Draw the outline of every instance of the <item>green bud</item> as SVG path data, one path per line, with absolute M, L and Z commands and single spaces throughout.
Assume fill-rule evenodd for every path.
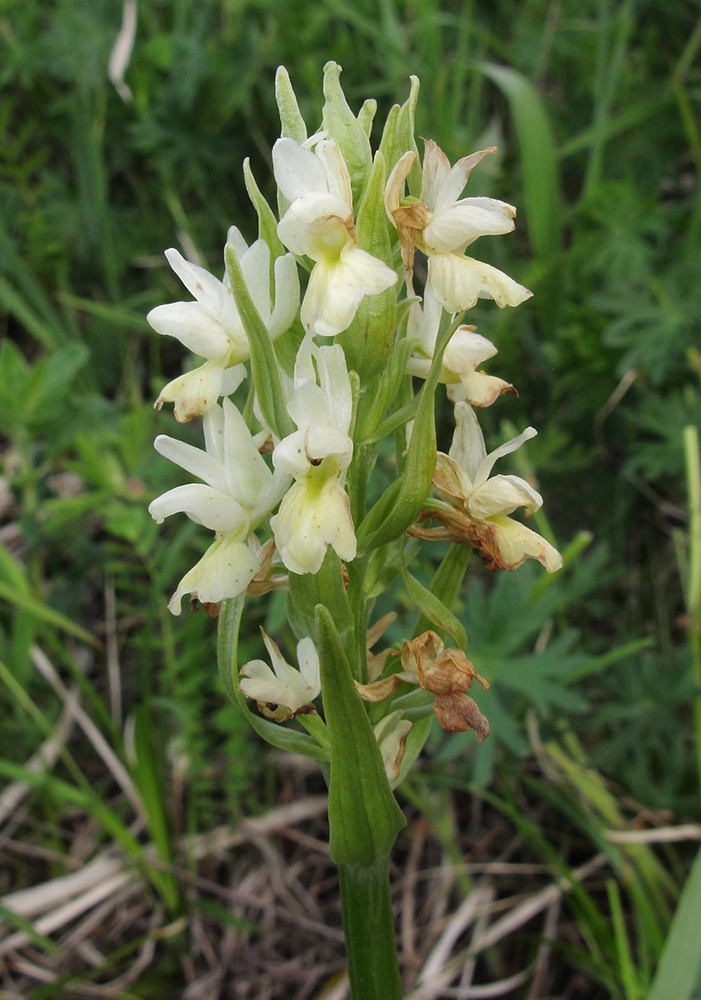
M 416 159 L 408 178 L 408 187 L 411 195 L 419 197 L 421 189 L 421 168 L 418 150 L 415 139 L 415 113 L 420 85 L 418 77 L 412 75 L 410 94 L 407 100 L 402 106 L 394 105 L 388 115 L 379 148 L 385 158 L 388 175 L 402 155 L 409 150 L 415 152 Z
M 323 89 L 325 100 L 322 116 L 323 126 L 338 143 L 350 173 L 352 185 L 354 205 L 359 203 L 364 191 L 370 173 L 372 158 L 370 143 L 364 127 L 350 109 L 340 84 L 341 67 L 336 62 L 328 62 L 324 68 Z M 364 111 L 362 117 L 366 120 L 368 112 Z
M 293 89 L 288 72 L 284 66 L 280 66 L 277 71 L 275 81 L 275 94 L 281 122 L 281 137 L 290 138 L 301 144 L 307 139 L 307 128 L 299 108 L 296 96 Z M 289 207 L 289 203 L 278 189 L 277 199 L 279 216 L 283 216 Z
M 386 367 L 392 351 L 397 316 L 396 295 L 396 285 L 376 295 L 366 296 L 362 301 L 350 326 L 336 338 L 344 349 L 349 370 L 357 371 L 363 386 Z M 386 173 L 383 155 L 377 152 L 358 215 L 356 226 L 360 247 L 389 266 L 393 266 L 388 222 L 384 205 L 384 196 Z
M 281 137 L 289 137 L 301 144 L 307 139 L 306 125 L 300 111 L 296 97 L 286 67 L 280 66 L 277 71 L 275 81 L 275 94 L 281 121 Z
M 366 99 L 361 108 L 358 115 L 358 120 L 369 139 L 371 134 L 372 127 L 377 108 L 377 101 L 373 99 Z

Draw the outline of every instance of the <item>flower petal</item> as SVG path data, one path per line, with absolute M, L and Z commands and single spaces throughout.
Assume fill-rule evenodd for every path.
M 162 523 L 164 518 L 178 512 L 186 513 L 191 520 L 217 532 L 243 532 L 243 539 L 248 532 L 249 517 L 246 511 L 235 499 L 208 486 L 200 484 L 189 484 L 174 488 L 160 496 L 149 505 L 148 511 L 157 523 Z
M 490 235 L 501 235 L 511 232 L 515 227 L 514 221 L 515 209 L 506 203 L 494 199 L 481 198 L 477 199 L 465 199 L 436 214 L 423 231 L 422 240 L 430 252 L 444 253 L 463 249 L 481 236 Z
M 157 333 L 177 338 L 188 350 L 197 355 L 212 360 L 225 358 L 231 346 L 229 336 L 221 324 L 200 302 L 176 302 L 157 306 L 147 314 L 147 321 Z
M 275 259 L 274 269 L 275 281 L 275 303 L 268 327 L 271 340 L 275 340 L 289 329 L 292 324 L 299 309 L 300 295 L 299 280 L 296 261 L 290 253 Z
M 165 255 L 172 269 L 195 298 L 215 319 L 221 319 L 222 301 L 224 290 L 222 282 L 204 268 L 187 260 L 175 249 L 171 248 L 165 251 Z
M 461 373 L 475 370 L 477 366 L 498 353 L 493 343 L 486 338 L 476 333 L 472 327 L 460 326 L 451 338 L 445 350 L 444 360 L 445 366 L 457 373 Z
M 304 148 L 290 138 L 281 138 L 275 142 L 272 152 L 275 180 L 285 198 L 291 202 L 309 192 L 328 190 L 325 170 L 323 164 L 313 151 Z
M 481 486 L 475 489 L 466 506 L 469 513 L 474 519 L 483 520 L 497 514 L 510 514 L 519 507 L 523 506 L 529 516 L 542 506 L 542 496 L 520 477 L 496 475 L 490 478 Z
M 160 454 L 222 493 L 227 493 L 227 486 L 222 465 L 209 454 L 191 445 L 165 435 L 158 435 L 154 442 L 154 447 Z
M 526 441 L 531 439 L 537 435 L 537 431 L 532 427 L 527 427 L 523 432 L 516 437 L 501 445 L 484 457 L 475 473 L 474 478 L 475 489 L 479 487 L 486 482 L 496 461 L 500 458 L 517 450 Z
M 429 279 L 438 300 L 449 312 L 461 312 L 474 306 L 479 298 L 493 299 L 499 307 L 516 306 L 533 295 L 530 291 L 497 269 L 483 262 L 455 253 L 431 254 L 428 267 Z
M 478 469 L 486 456 L 486 449 L 482 432 L 474 410 L 466 402 L 457 402 L 454 408 L 456 427 L 449 452 L 449 456 L 464 469 L 473 482 Z
M 187 422 L 197 416 L 205 414 L 215 405 L 219 396 L 224 395 L 224 369 L 218 363 L 206 362 L 205 364 L 173 380 L 162 389 L 154 405 L 155 409 L 160 409 L 164 402 L 173 402 L 175 419 L 181 423 Z
M 168 606 L 172 614 L 181 614 L 181 598 L 189 592 L 202 603 L 216 603 L 222 600 L 235 597 L 242 593 L 259 570 L 260 564 L 258 559 L 245 542 L 239 540 L 237 533 L 229 533 L 218 536 L 201 559 L 182 579 Z
M 496 147 L 490 147 L 471 154 L 458 160 L 446 175 L 444 163 L 436 174 L 436 185 L 433 203 L 426 201 L 436 213 L 441 212 L 455 203 L 462 192 L 472 171 L 487 155 L 498 152 Z M 445 162 L 449 165 L 449 161 L 445 157 Z M 428 145 L 426 152 L 428 156 Z
M 495 568 L 510 570 L 518 568 L 528 558 L 535 558 L 550 572 L 554 572 L 562 568 L 562 556 L 548 541 L 521 523 L 506 516 L 498 515 L 484 521 L 475 521 L 471 526 L 471 530 L 481 549 L 483 559 Z
M 465 391 L 464 397 L 470 405 L 478 407 L 486 407 L 492 405 L 502 394 L 509 393 L 518 394 L 513 385 L 499 378 L 480 372 L 468 372 L 466 373 L 458 373 L 461 384 Z M 453 396 L 453 401 L 457 401 L 457 397 Z

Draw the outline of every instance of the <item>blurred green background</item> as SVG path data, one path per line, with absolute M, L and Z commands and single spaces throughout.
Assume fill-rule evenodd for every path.
M 157 529 L 145 510 L 150 499 L 181 480 L 151 449 L 156 432 L 198 441 L 198 428 L 174 426 L 171 413 L 151 408 L 161 386 L 182 371 L 182 348 L 151 331 L 143 317 L 152 306 L 184 297 L 161 252 L 172 245 L 219 273 L 226 229 L 235 223 L 250 242 L 257 224 L 243 184 L 242 161 L 248 155 L 263 193 L 274 203 L 269 150 L 279 131 L 273 84 L 276 66 L 286 65 L 310 129 L 320 122 L 322 67 L 331 58 L 343 67 L 342 85 L 355 112 L 367 96 L 378 99 L 377 138 L 390 105 L 407 99 L 410 73 L 421 79 L 416 131 L 437 141 L 451 159 L 494 143 L 500 152 L 472 176 L 467 194 L 488 194 L 518 206 L 516 235 L 478 244 L 478 254 L 535 291 L 534 299 L 515 311 L 480 305 L 469 317 L 501 351 L 489 370 L 517 384 L 520 397 L 506 397 L 483 415 L 488 446 L 531 423 L 540 432 L 512 471 L 537 478 L 548 516 L 535 525 L 571 554 L 566 571 L 551 580 L 534 565 L 494 578 L 472 564 L 458 607 L 475 665 L 494 685 L 483 701 L 494 735 L 477 753 L 472 737 L 434 735 L 411 802 L 420 810 L 426 787 L 510 797 L 516 781 L 526 801 L 549 801 L 586 840 L 646 809 L 675 822 L 699 819 L 699 745 L 692 712 L 701 668 L 693 582 L 701 552 L 691 541 L 684 428 L 701 424 L 701 201 L 697 174 L 701 163 L 701 6 L 697 0 L 540 0 L 449 3 L 432 0 L 320 0 L 292 5 L 281 0 L 139 0 L 136 37 L 120 94 L 108 77 L 108 63 L 122 20 L 122 5 L 108 0 L 0 3 L 0 273 L 2 478 L 0 482 L 0 639 L 3 773 L 14 778 L 60 715 L 62 703 L 35 667 L 31 650 L 41 645 L 65 678 L 76 677 L 97 725 L 150 797 L 153 837 L 166 858 L 172 832 L 201 831 L 275 800 L 275 765 L 225 701 L 214 665 L 215 627 L 201 612 L 171 619 L 164 606 L 178 579 L 209 541 L 182 517 Z M 628 980 L 615 922 L 583 933 L 574 961 L 609 995 L 632 999 L 648 987 L 671 912 L 639 915 L 640 895 L 626 879 L 636 977 Z M 48 813 L 57 824 L 67 800 L 50 783 L 34 793 L 21 836 L 42 843 Z M 258 651 L 257 625 L 286 636 L 283 596 L 251 601 L 243 655 Z M 539 744 L 550 748 L 550 792 L 520 771 Z M 176 758 L 187 774 L 187 815 L 174 818 L 169 797 Z M 123 723 L 141 718 L 142 750 L 135 763 L 124 748 Z M 405 634 L 414 612 L 401 586 L 390 595 L 402 612 L 393 639 Z M 91 639 L 119 664 L 119 694 L 100 648 L 84 666 Z M 77 772 L 63 762 L 62 780 L 80 785 L 83 747 L 76 748 Z M 680 884 L 689 858 L 683 846 L 668 863 Z M 105 773 L 83 793 L 105 795 L 112 779 Z M 41 875 L 7 875 L 6 891 Z M 452 431 L 449 413 L 442 418 L 442 447 Z M 418 573 L 430 580 L 430 553 Z M 126 825 L 129 803 L 116 810 Z

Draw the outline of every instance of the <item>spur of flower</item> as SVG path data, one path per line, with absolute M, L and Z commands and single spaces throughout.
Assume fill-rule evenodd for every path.
M 279 511 L 270 521 L 277 548 L 284 564 L 292 572 L 300 574 L 318 572 L 329 544 L 342 560 L 352 560 L 356 553 L 356 539 L 348 497 L 343 487 L 344 474 L 351 461 L 353 446 L 349 431 L 352 414 L 352 394 L 343 350 L 340 345 L 318 347 L 307 333 L 300 347 L 295 364 L 293 392 L 287 408 L 298 429 L 279 442 L 272 453 L 276 471 L 293 476 L 296 481 L 283 498 Z
M 448 158 L 433 140 L 424 140 L 425 148 L 420 199 L 403 198 L 404 185 L 416 158 L 414 151 L 404 153 L 392 170 L 386 187 L 385 204 L 389 219 L 397 229 L 410 291 L 415 247 L 428 255 L 428 280 L 440 304 L 453 314 L 473 307 L 479 298 L 493 299 L 500 307 L 518 305 L 533 294 L 493 266 L 464 255 L 465 249 L 481 236 L 506 234 L 514 229 L 515 208 L 507 203 L 486 197 L 459 198 L 472 170 L 487 154 L 497 151 L 494 146 L 461 159 L 451 168 Z
M 404 683 L 417 684 L 424 690 L 435 695 L 434 712 L 441 726 L 448 731 L 456 732 L 473 729 L 479 742 L 483 742 L 489 734 L 489 724 L 473 699 L 466 695 L 476 679 L 486 691 L 490 685 L 476 670 L 463 651 L 455 648 L 445 648 L 443 642 L 435 632 L 428 630 L 414 639 L 405 641 L 401 651 L 402 670 L 367 685 L 356 682 L 356 687 L 362 699 L 371 702 L 379 702 L 390 696 Z
M 485 407 L 491 405 L 503 393 L 517 393 L 515 387 L 504 380 L 477 370 L 478 366 L 497 353 L 497 348 L 487 339 L 476 333 L 476 327 L 461 325 L 453 334 L 445 350 L 440 381 L 446 384 L 449 397 L 454 401 L 465 398 L 472 406 Z M 406 370 L 411 375 L 426 378 L 430 369 L 443 310 L 428 283 L 424 291 L 423 310 L 417 302 L 411 305 L 408 319 L 407 336 L 418 340 L 418 346 L 408 360 Z
M 182 596 L 188 592 L 206 605 L 239 595 L 262 568 L 256 546 L 247 545 L 247 538 L 276 505 L 289 483 L 289 477 L 281 472 L 272 472 L 259 452 L 242 416 L 230 400 L 225 398 L 222 407 L 215 403 L 204 416 L 205 451 L 162 434 L 156 438 L 155 447 L 158 452 L 204 482 L 179 486 L 154 499 L 148 510 L 158 523 L 174 513 L 183 512 L 192 520 L 215 531 L 215 540 L 201 559 L 181 580 L 168 606 L 172 613 L 180 614 Z
M 562 556 L 546 539 L 508 515 L 521 506 L 528 517 L 542 506 L 542 496 L 521 477 L 510 475 L 490 475 L 495 462 L 501 457 L 514 451 L 538 432 L 529 426 L 521 434 L 488 453 L 475 413 L 467 403 L 461 401 L 455 404 L 456 429 L 449 454 L 438 453 L 436 469 L 433 478 L 434 493 L 445 503 L 424 511 L 422 519 L 432 518 L 440 521 L 446 530 L 440 537 L 458 542 L 465 542 L 477 547 L 487 568 L 513 570 L 529 558 L 537 559 L 550 573 L 562 568 Z M 415 527 L 409 530 L 419 537 L 439 537 L 434 531 Z
M 173 402 L 177 421 L 185 422 L 207 411 L 220 396 L 232 393 L 246 374 L 240 363 L 250 358 L 250 345 L 235 304 L 227 275 L 220 281 L 204 268 L 185 260 L 177 250 L 169 249 L 165 253 L 171 267 L 196 300 L 159 305 L 148 313 L 147 320 L 156 332 L 176 338 L 194 354 L 207 359 L 205 364 L 177 378 L 164 387 L 155 404 L 158 410 L 164 402 Z M 272 306 L 270 290 L 270 249 L 261 238 L 248 247 L 236 226 L 229 229 L 227 240 L 237 255 L 251 297 L 273 341 L 293 323 L 299 304 L 299 287 L 296 264 L 290 253 L 278 258 L 274 262 L 275 300 Z
M 256 701 L 262 714 L 276 721 L 281 722 L 300 714 L 314 711 L 313 701 L 321 692 L 319 657 L 312 640 L 306 636 L 297 645 L 298 670 L 286 662 L 277 644 L 266 635 L 265 631 L 261 628 L 262 637 L 270 658 L 272 668 L 263 660 L 255 659 L 241 666 L 239 688 L 246 697 Z
M 306 330 L 320 336 L 334 336 L 348 328 L 364 296 L 378 294 L 397 282 L 397 273 L 381 261 L 359 247 L 354 222 L 350 174 L 336 140 L 315 135 L 302 146 L 290 138 L 280 138 L 273 147 L 273 165 L 277 185 L 290 206 L 278 225 L 278 234 L 283 244 L 295 254 L 308 256 L 314 263 L 301 309 L 301 320 Z

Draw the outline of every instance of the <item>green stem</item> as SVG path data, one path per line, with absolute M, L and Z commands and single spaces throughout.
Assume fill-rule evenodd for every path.
M 698 692 L 701 687 L 701 465 L 700 461 L 698 432 L 696 426 L 690 425 L 684 428 L 684 440 L 687 474 L 689 513 L 690 520 L 689 525 L 690 548 L 689 555 L 689 571 L 686 597 L 689 620 L 688 637 L 693 678 Z M 699 776 L 701 782 L 701 694 L 697 692 L 694 702 L 695 736 Z
M 326 607 L 320 604 L 315 608 L 323 703 L 330 744 L 329 815 L 331 857 L 339 867 L 342 905 L 352 1000 L 400 1000 L 401 992 L 389 884 L 388 857 L 398 832 L 406 822 L 388 783 L 379 747 L 365 709 L 356 689 L 345 649 L 334 621 Z
M 401 1000 L 402 994 L 399 970 L 396 954 L 395 931 L 391 900 L 388 867 L 385 860 L 381 859 L 368 866 L 344 864 L 339 866 L 342 911 L 352 995 L 353 1000 Z

